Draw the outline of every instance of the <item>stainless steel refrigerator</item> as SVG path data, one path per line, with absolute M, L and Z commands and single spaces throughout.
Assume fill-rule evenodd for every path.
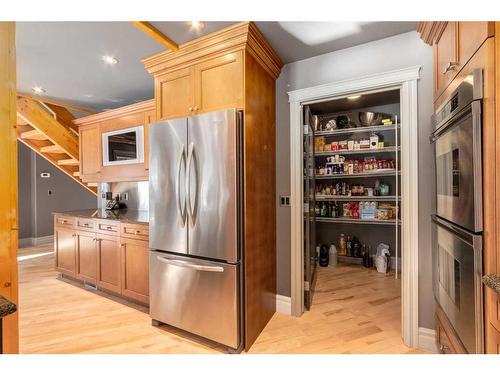
M 163 121 L 149 126 L 150 163 L 149 176 L 150 279 L 150 313 L 153 323 L 165 323 L 204 337 L 238 350 L 242 341 L 242 299 L 241 256 L 242 200 L 241 113 L 234 109 Z

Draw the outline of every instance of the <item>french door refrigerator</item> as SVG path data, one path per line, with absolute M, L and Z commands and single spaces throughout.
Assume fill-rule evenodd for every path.
M 241 211 L 241 135 L 241 113 L 234 109 L 223 111 L 164 121 L 150 125 L 149 132 L 150 162 L 149 170 L 150 218 L 150 314 L 154 324 L 161 322 L 212 340 L 239 351 L 243 340 L 242 325 L 241 230 L 242 226 Z

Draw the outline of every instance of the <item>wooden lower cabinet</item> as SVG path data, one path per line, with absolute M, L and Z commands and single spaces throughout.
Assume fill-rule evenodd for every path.
M 119 294 L 121 293 L 121 251 L 120 238 L 116 236 L 97 234 L 96 238 L 97 244 L 97 287 Z
M 488 328 L 487 333 L 487 348 L 486 353 L 489 354 L 500 354 L 500 332 L 495 329 L 491 324 Z
M 466 354 L 467 352 L 448 320 L 445 314 L 442 309 L 438 306 L 436 306 L 436 313 L 435 317 L 436 327 L 436 334 L 435 339 L 438 352 L 442 354 Z
M 56 259 L 56 270 L 64 274 L 74 277 L 76 277 L 77 264 L 75 240 L 76 235 L 73 229 L 56 226 L 54 236 L 54 244 Z
M 100 289 L 119 295 L 144 305 L 149 305 L 149 246 L 148 237 L 149 229 L 147 224 L 123 223 L 116 221 L 93 219 L 88 219 L 58 216 L 55 219 L 54 245 L 57 271 L 66 276 L 96 285 Z
M 149 304 L 149 245 L 147 241 L 122 238 L 121 248 L 122 270 L 122 295 L 147 305 Z
M 95 233 L 89 232 L 77 231 L 76 236 L 77 273 L 76 276 L 80 279 L 93 284 L 96 284 L 97 278 L 97 242 Z

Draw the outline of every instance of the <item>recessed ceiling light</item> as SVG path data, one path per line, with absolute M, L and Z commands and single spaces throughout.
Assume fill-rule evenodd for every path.
M 115 57 L 107 55 L 105 55 L 101 57 L 101 58 L 103 62 L 109 65 L 115 65 L 119 62 L 118 61 Z
M 32 88 L 32 91 L 36 94 L 41 95 L 46 92 L 46 88 L 45 90 L 44 88 L 39 86 L 36 86 Z
M 355 95 L 351 96 L 348 96 L 347 99 L 351 100 L 355 100 L 360 98 L 362 96 L 360 95 Z
M 198 21 L 190 21 L 191 29 L 195 30 L 199 30 L 204 28 L 205 25 L 204 22 Z

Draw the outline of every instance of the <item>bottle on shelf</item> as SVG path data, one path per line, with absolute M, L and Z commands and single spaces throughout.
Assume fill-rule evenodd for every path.
M 345 256 L 346 254 L 346 242 L 344 234 L 342 234 L 344 233 L 340 234 L 339 242 L 338 255 L 341 256 Z
M 348 234 L 346 242 L 346 254 L 348 257 L 352 257 L 353 256 L 352 247 L 352 241 L 350 236 Z

